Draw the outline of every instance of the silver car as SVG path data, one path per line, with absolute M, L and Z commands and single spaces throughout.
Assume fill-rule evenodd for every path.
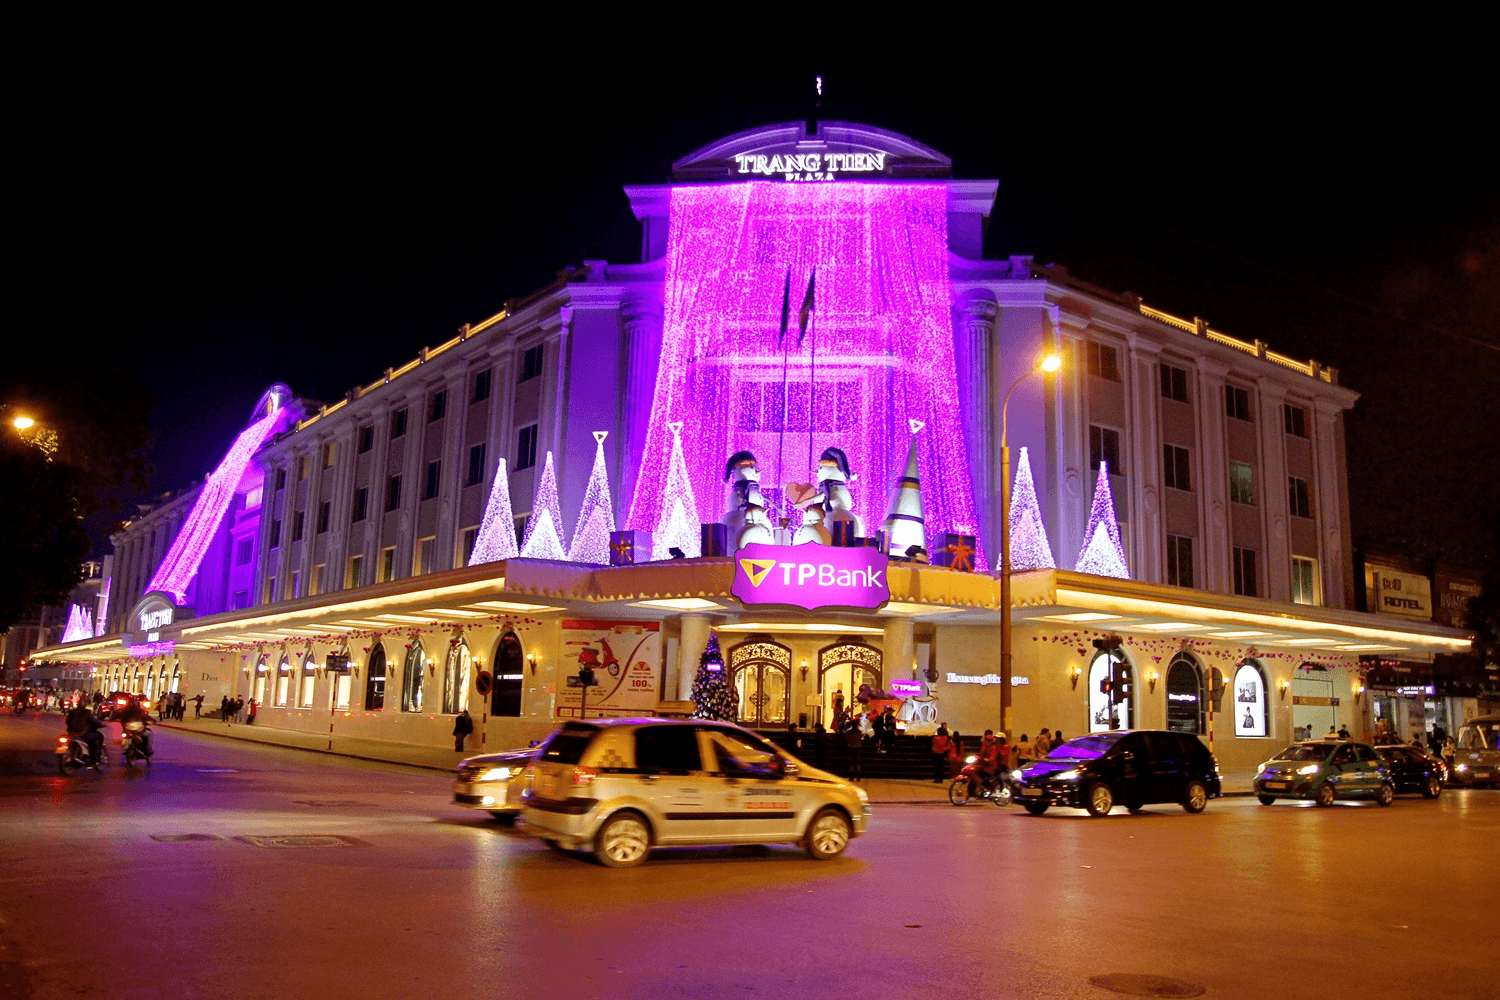
M 800 844 L 817 860 L 842 854 L 849 840 L 866 832 L 871 813 L 867 795 L 858 786 L 799 761 L 750 732 L 728 723 L 641 718 L 569 722 L 545 741 L 533 766 L 532 784 L 523 795 L 526 831 L 561 849 L 591 851 L 604 866 L 620 868 L 641 864 L 654 847 L 784 843 Z
M 463 760 L 457 765 L 454 788 L 454 803 L 472 808 L 487 811 L 503 822 L 512 822 L 520 813 L 522 807 L 521 798 L 527 779 L 526 770 L 537 754 L 537 747 L 481 755 Z

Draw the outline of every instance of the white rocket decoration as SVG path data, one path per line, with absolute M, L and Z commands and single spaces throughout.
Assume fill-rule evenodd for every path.
M 760 476 L 757 459 L 752 452 L 742 450 L 731 456 L 726 463 L 725 480 L 731 484 L 729 506 L 721 521 L 728 528 L 730 549 L 738 549 L 750 543 L 774 544 L 775 540 L 770 521 L 765 511 L 765 502 L 759 488 Z
M 922 421 L 910 420 L 913 436 L 903 474 L 896 481 L 888 513 L 883 525 L 887 535 L 888 554 L 898 558 L 912 558 L 923 563 L 928 560 L 925 527 L 918 469 L 916 434 L 925 426 Z
M 805 508 L 802 524 L 793 537 L 793 544 L 831 544 L 835 535 L 835 525 L 842 523 L 852 525 L 846 537 L 853 539 L 861 533 L 861 524 L 852 512 L 852 499 L 847 485 L 856 478 L 849 471 L 847 456 L 840 448 L 828 447 L 821 453 L 817 470 L 816 499 Z

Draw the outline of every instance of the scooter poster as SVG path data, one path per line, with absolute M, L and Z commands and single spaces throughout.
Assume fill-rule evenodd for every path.
M 656 713 L 661 685 L 661 672 L 659 624 L 654 622 L 619 622 L 588 620 L 562 620 L 561 625 L 563 683 L 558 686 L 556 717 L 560 719 L 648 716 Z M 595 685 L 587 689 L 586 703 L 578 677 L 581 666 L 594 670 Z

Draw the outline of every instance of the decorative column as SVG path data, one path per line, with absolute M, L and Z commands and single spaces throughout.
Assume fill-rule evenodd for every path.
M 627 505 L 634 494 L 637 474 L 641 465 L 655 391 L 661 343 L 661 305 L 653 300 L 632 298 L 622 301 L 619 311 L 624 331 L 625 369 L 624 373 L 622 425 L 615 454 L 621 487 L 616 501 Z
M 704 614 L 685 614 L 680 617 L 680 636 L 678 646 L 678 700 L 690 700 L 693 682 L 703 653 L 706 648 L 710 631 L 710 619 Z
M 914 625 L 913 620 L 906 617 L 894 617 L 886 620 L 884 627 L 882 658 L 883 682 L 888 685 L 892 678 L 907 679 L 915 661 Z

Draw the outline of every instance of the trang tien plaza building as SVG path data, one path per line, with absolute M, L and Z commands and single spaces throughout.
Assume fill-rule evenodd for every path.
M 998 181 L 955 179 L 947 157 L 907 137 L 855 123 L 795 122 L 730 136 L 676 162 L 670 184 L 625 189 L 642 229 L 642 263 L 592 261 L 326 405 L 297 397 L 295 371 L 248 406 L 247 426 L 210 478 L 145 509 L 116 534 L 91 631 L 36 655 L 84 670 L 95 689 L 254 699 L 262 726 L 443 746 L 463 708 L 489 750 L 525 745 L 571 717 L 680 710 L 711 634 L 717 635 L 746 727 L 776 729 L 830 722 L 836 705 L 894 704 L 908 733 L 931 733 L 940 720 L 966 733 L 1168 728 L 1210 739 L 1226 774 L 1247 771 L 1289 741 L 1341 726 L 1371 736 L 1367 674 L 1381 660 L 1419 661 L 1469 649 L 1467 633 L 1425 621 L 1356 611 L 1342 419 L 1358 398 L 1330 369 L 1088 284 L 1027 257 L 980 258 Z M 1009 670 L 1001 659 L 1004 617 L 1011 621 Z M 599 686 L 576 687 L 580 666 L 593 667 Z M 1011 557 L 1007 607 L 1002 536 L 1008 531 Z

